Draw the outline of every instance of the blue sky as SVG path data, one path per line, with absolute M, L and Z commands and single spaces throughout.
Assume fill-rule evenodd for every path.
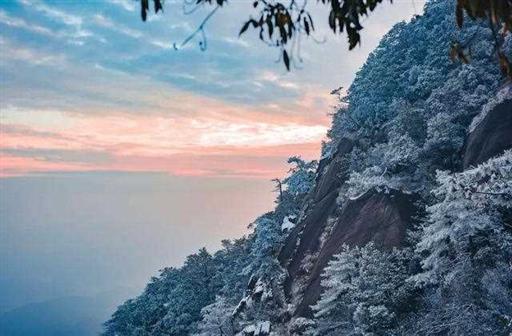
M 52 171 L 157 171 L 178 175 L 271 177 L 286 171 L 284 163 L 287 155 L 298 154 L 312 158 L 318 156 L 319 144 L 329 124 L 328 114 L 334 101 L 328 92 L 340 86 L 348 87 L 357 70 L 385 32 L 397 21 L 409 18 L 422 7 L 422 2 L 405 0 L 383 7 L 364 23 L 366 27 L 362 45 L 349 53 L 344 37 L 332 36 L 323 21 L 325 8 L 313 2 L 311 9 L 318 18 L 316 38 L 326 43 L 305 40 L 302 50 L 303 64 L 288 74 L 278 59 L 277 51 L 262 44 L 253 31 L 238 39 L 238 30 L 253 9 L 250 1 L 232 1 L 214 16 L 206 28 L 208 47 L 203 53 L 196 38 L 176 52 L 172 47 L 173 43 L 179 43 L 191 33 L 209 10 L 201 9 L 191 15 L 185 15 L 179 2 L 167 0 L 164 14 L 151 15 L 147 23 L 140 21 L 138 3 L 132 0 L 80 1 L 5 0 L 0 3 L 0 75 L 2 83 L 1 124 L 7 139 L 1 149 L 4 157 L 1 167 L 3 176 L 22 175 Z M 243 157 L 254 162 L 251 167 L 236 165 Z M 183 165 L 172 164 L 181 159 Z

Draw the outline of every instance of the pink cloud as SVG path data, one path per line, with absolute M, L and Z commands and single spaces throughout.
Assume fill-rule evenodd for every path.
M 268 82 L 293 89 L 295 98 L 278 98 L 262 102 L 257 106 L 231 102 L 182 90 L 145 77 L 97 67 L 72 67 L 68 64 L 63 69 L 64 75 L 58 79 L 61 90 L 52 90 L 42 87 L 26 92 L 7 87 L 5 96 L 17 98 L 2 105 L 0 129 L 0 170 L 3 175 L 41 173 L 52 171 L 116 170 L 129 171 L 159 171 L 180 175 L 273 177 L 281 176 L 287 171 L 286 158 L 292 155 L 301 155 L 310 159 L 318 157 L 320 145 L 330 121 L 328 114 L 333 99 L 325 88 L 292 82 L 270 73 L 254 80 Z M 96 97 L 84 100 L 80 97 Z M 46 108 L 29 107 L 34 105 Z
M 4 153 L 0 158 L 0 175 L 6 176 L 57 171 L 101 171 L 105 170 L 166 172 L 177 175 L 210 176 L 241 176 L 257 178 L 270 178 L 282 176 L 287 170 L 286 158 L 291 155 L 299 155 L 311 159 L 318 157 L 320 140 L 324 137 L 327 126 L 305 120 L 300 116 L 288 119 L 279 114 L 266 113 L 246 108 L 243 115 L 231 105 L 216 102 L 205 107 L 206 112 L 200 115 L 194 113 L 190 116 L 164 116 L 160 114 L 133 114 L 113 112 L 107 115 L 93 113 L 85 114 L 45 111 L 44 123 L 29 115 L 37 115 L 38 111 L 25 111 L 29 117 L 7 112 L 6 122 L 2 124 L 0 150 Z M 52 120 L 52 113 L 60 123 L 49 123 L 45 120 Z M 99 161 L 91 153 L 107 158 Z M 197 99 L 196 106 L 201 106 L 201 98 Z M 67 158 L 73 153 L 73 160 Z
M 194 176 L 214 176 L 263 178 L 268 179 L 282 176 L 288 169 L 285 161 L 289 153 L 300 153 L 303 157 L 311 159 L 317 157 L 318 149 L 318 144 L 300 144 L 290 145 L 247 148 L 198 148 L 193 152 L 187 153 L 164 155 L 159 156 L 119 155 L 114 152 L 110 153 L 111 157 L 107 162 L 90 162 L 50 161 L 43 157 L 23 157 L 7 154 L 0 157 L 0 176 L 23 175 L 59 171 L 71 172 L 98 171 L 156 172 L 166 172 L 173 175 Z
M 0 177 L 6 177 L 26 175 L 30 174 L 50 172 L 54 171 L 77 172 L 92 170 L 91 168 L 83 165 L 84 164 L 55 162 L 50 162 L 34 158 L 20 157 L 2 154 L 0 157 Z

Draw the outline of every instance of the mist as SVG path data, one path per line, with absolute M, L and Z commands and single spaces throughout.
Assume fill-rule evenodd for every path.
M 186 256 L 205 245 L 211 252 L 220 246 L 221 239 L 238 237 L 244 234 L 247 226 L 252 220 L 272 207 L 274 197 L 271 181 L 254 179 L 175 177 L 164 174 L 140 173 L 63 173 L 57 174 L 0 179 L 0 254 L 1 258 L 0 287 L 0 312 L 31 303 L 73 295 L 94 296 L 104 292 L 123 290 L 128 295 L 138 294 L 150 277 L 163 267 L 180 265 Z

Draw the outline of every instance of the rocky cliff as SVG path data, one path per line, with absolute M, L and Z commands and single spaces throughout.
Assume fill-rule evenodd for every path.
M 319 299 L 322 289 L 320 285 L 321 275 L 333 256 L 340 253 L 343 245 L 356 246 L 363 246 L 372 241 L 383 250 L 406 245 L 406 232 L 414 225 L 416 209 L 414 204 L 418 197 L 413 194 L 407 194 L 394 190 L 385 193 L 372 190 L 338 208 L 336 201 L 340 188 L 347 178 L 347 172 L 342 163 L 345 157 L 353 148 L 352 141 L 342 138 L 332 159 L 321 162 L 317 174 L 316 185 L 312 192 L 310 203 L 305 215 L 288 237 L 280 254 L 280 260 L 287 271 L 285 290 L 291 301 L 297 305 L 294 314 L 298 316 L 312 317 L 311 307 Z M 467 135 L 463 152 L 461 156 L 465 168 L 475 166 L 512 148 L 512 99 L 505 99 L 487 111 L 477 126 Z M 508 85 L 504 91 L 512 89 Z
M 466 141 L 463 157 L 464 167 L 465 169 L 479 164 L 493 157 L 502 153 L 507 149 L 512 147 L 512 99 L 505 99 L 493 107 L 489 110 L 478 124 L 469 134 Z
M 512 330 L 512 232 L 510 227 L 512 207 L 512 84 L 501 74 L 494 61 L 492 32 L 485 22 L 468 21 L 462 31 L 457 27 L 453 15 L 455 1 L 433 0 L 427 2 L 424 14 L 407 23 L 399 23 L 386 35 L 361 69 L 336 111 L 319 162 L 306 162 L 296 157 L 291 158 L 292 170 L 281 182 L 275 210 L 258 218 L 252 225 L 253 232 L 238 240 L 225 242 L 221 250 L 212 255 L 203 250 L 189 257 L 181 269 L 164 269 L 140 296 L 121 305 L 107 325 L 106 335 L 199 335 L 203 336 L 330 335 L 438 335 L 457 336 L 508 335 Z M 446 55 L 454 35 L 463 41 L 472 41 L 470 64 L 455 63 Z M 503 40 L 504 51 L 512 55 L 512 37 Z

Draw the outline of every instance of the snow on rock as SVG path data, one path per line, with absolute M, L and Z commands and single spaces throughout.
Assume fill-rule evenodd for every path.
M 254 336 L 256 331 L 256 326 L 252 324 L 247 326 L 246 326 L 239 335 L 248 336 Z
M 262 296 L 265 291 L 265 289 L 266 287 L 264 282 L 260 279 L 258 279 L 258 280 L 253 291 L 252 297 L 259 298 Z
M 258 322 L 255 324 L 251 324 L 245 327 L 237 336 L 269 336 L 270 334 L 271 329 L 271 325 L 270 321 L 261 321 L 263 322 Z
M 264 321 L 260 323 L 259 323 L 256 331 L 255 336 L 266 336 L 270 334 L 271 325 L 270 321 Z
M 240 301 L 233 311 L 232 313 L 232 317 L 237 317 L 246 307 L 250 306 L 251 302 L 250 303 L 251 299 L 250 297 L 244 297 L 244 298 L 240 300 Z
M 281 230 L 284 231 L 288 231 L 294 228 L 295 227 L 295 223 L 290 220 L 296 220 L 296 216 L 286 216 L 283 220 L 281 227 Z

